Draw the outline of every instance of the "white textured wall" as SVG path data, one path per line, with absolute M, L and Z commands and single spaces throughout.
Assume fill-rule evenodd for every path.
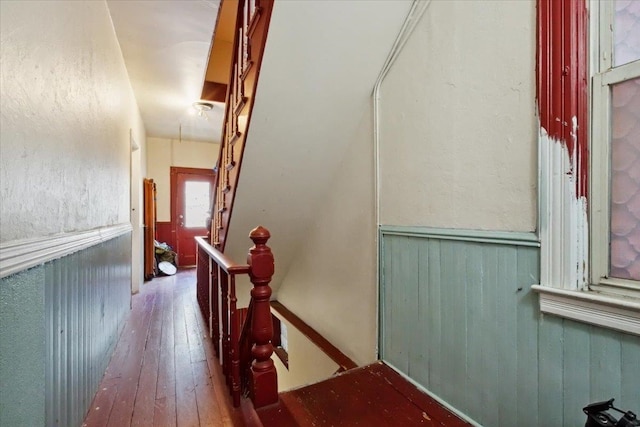
M 397 0 L 383 1 L 281 1 L 275 3 L 238 187 L 225 252 L 239 262 L 244 259 L 251 243 L 247 236 L 254 226 L 263 225 L 273 233 L 268 245 L 273 248 L 276 270 L 272 284 L 278 300 L 359 364 L 375 360 L 376 301 L 374 193 L 371 109 L 370 96 L 377 76 L 410 7 L 410 2 Z
M 381 223 L 393 225 L 417 225 L 437 227 L 525 231 L 535 230 L 536 221 L 536 161 L 535 100 L 535 1 L 432 1 L 402 53 L 383 83 L 381 97 Z
M 219 152 L 219 144 L 208 143 L 204 142 L 186 141 L 150 137 L 147 141 L 147 151 L 146 155 L 147 177 L 153 179 L 156 185 L 157 221 L 166 222 L 171 221 L 170 204 L 170 167 L 182 167 L 211 169 L 215 167 Z
M 363 103 L 356 133 L 344 136 L 348 142 L 345 147 L 341 161 L 316 214 L 315 220 L 306 231 L 277 294 L 277 299 L 311 325 L 344 353 L 360 365 L 374 361 L 376 357 L 376 283 L 374 199 L 372 129 L 370 103 Z M 276 267 L 278 262 L 276 252 Z
M 129 129 L 133 128 L 137 141 L 144 144 L 144 129 L 105 2 L 53 1 L 1 1 L 0 6 L 1 89 L 0 114 L 0 193 L 2 201 L 0 223 L 0 242 L 92 228 L 130 222 L 130 166 Z
M 274 310 L 271 311 L 281 322 L 287 329 L 288 350 L 289 358 L 288 369 L 284 365 L 278 356 L 274 353 L 272 357 L 277 370 L 278 378 L 278 391 L 280 392 L 318 382 L 328 378 L 341 367 L 335 362 L 301 332 Z

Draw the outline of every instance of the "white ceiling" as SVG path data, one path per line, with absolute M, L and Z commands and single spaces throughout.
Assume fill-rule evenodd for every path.
M 220 103 L 215 104 L 213 110 L 207 113 L 208 120 L 195 114 L 192 103 L 200 99 L 208 58 L 220 0 L 169 0 L 151 1 L 107 0 L 108 5 L 132 86 L 146 128 L 147 136 L 164 138 L 211 142 L 219 142 L 223 119 L 224 105 Z

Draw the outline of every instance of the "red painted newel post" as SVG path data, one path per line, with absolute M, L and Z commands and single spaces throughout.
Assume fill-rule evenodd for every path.
M 250 383 L 250 396 L 256 408 L 278 402 L 277 373 L 271 357 L 273 350 L 272 342 L 273 336 L 273 328 L 270 307 L 270 297 L 272 292 L 269 284 L 274 272 L 274 258 L 270 248 L 266 244 L 270 236 L 269 230 L 259 226 L 251 231 L 249 238 L 255 243 L 248 253 L 247 262 L 250 268 L 249 274 L 253 287 L 251 294 L 254 306 L 252 329 L 252 339 L 254 343 L 251 350 L 252 360 Z

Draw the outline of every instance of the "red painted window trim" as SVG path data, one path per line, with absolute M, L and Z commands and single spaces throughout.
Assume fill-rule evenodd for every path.
M 588 81 L 588 19 L 586 0 L 537 0 L 537 94 L 540 124 L 549 136 L 567 147 L 571 162 L 576 170 L 571 171 L 576 183 L 576 196 L 587 198 L 588 182 Z M 574 116 L 577 124 L 574 130 Z

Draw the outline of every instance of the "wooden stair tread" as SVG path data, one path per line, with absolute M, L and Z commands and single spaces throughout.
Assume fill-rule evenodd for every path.
M 470 425 L 459 418 L 406 380 L 396 372 L 385 364 L 380 362 L 360 368 L 351 370 L 319 383 L 282 393 L 278 404 L 258 409 L 257 412 L 264 427 L 325 426 L 396 426 L 400 427 L 417 425 L 426 426 L 449 426 L 453 427 Z

